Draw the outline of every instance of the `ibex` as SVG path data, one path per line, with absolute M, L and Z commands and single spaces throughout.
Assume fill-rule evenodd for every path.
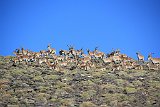
M 115 63 L 120 63 L 122 60 L 120 56 L 113 56 L 112 59 Z
M 68 55 L 69 51 L 65 50 L 60 50 L 59 53 L 60 55 L 64 55 L 64 56 Z
M 90 55 L 92 59 L 94 56 L 95 52 L 94 51 L 92 52 L 88 49 L 87 48 L 88 55 Z
M 56 60 L 54 63 L 50 63 L 48 60 L 46 63 L 49 68 L 52 69 L 56 69 L 58 62 Z
M 73 46 L 69 45 L 71 46 L 67 45 L 69 48 L 69 54 L 73 56 L 75 59 L 76 57 L 76 53 L 77 53 Z
M 80 64 L 79 62 L 77 66 L 81 69 L 85 70 L 86 72 L 89 68 L 90 70 L 90 66 L 88 61 L 87 63 L 82 62 Z
M 144 61 L 144 56 L 139 53 L 140 52 L 135 53 L 137 54 L 138 61 Z
M 20 49 L 16 49 L 13 53 L 14 54 L 17 56 L 21 56 L 22 54 L 22 52 L 20 52 Z
M 51 49 L 51 45 L 49 43 L 47 47 L 49 51 L 51 54 L 56 54 L 56 49 L 52 48 Z
M 94 57 L 97 58 L 101 58 L 101 59 L 106 55 L 102 52 L 98 51 L 97 47 L 98 48 L 97 46 L 94 51 Z
M 83 49 L 81 47 L 81 49 L 76 51 L 76 55 L 79 57 L 81 57 L 83 53 Z
M 160 58 L 152 58 L 152 54 L 149 54 L 148 56 L 148 60 L 152 62 L 154 64 L 160 64 Z
M 103 58 L 103 62 L 106 64 L 108 64 L 112 62 L 112 59 L 107 57 L 108 58 Z
M 28 50 L 24 50 L 24 48 L 21 48 L 22 52 L 23 55 L 27 55 L 28 54 Z

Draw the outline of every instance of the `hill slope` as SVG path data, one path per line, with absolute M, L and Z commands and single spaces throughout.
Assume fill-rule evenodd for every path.
M 56 107 L 64 106 L 69 107 L 103 107 L 125 107 L 123 106 L 130 107 L 144 107 L 148 106 L 153 107 L 160 107 L 160 71 L 138 70 L 116 71 L 112 71 L 101 69 L 94 69 L 86 71 L 78 69 L 71 70 L 67 69 L 60 71 L 56 71 L 52 70 L 45 66 L 40 67 L 30 66 L 23 64 L 18 64 L 14 65 L 9 61 L 10 57 L 0 57 L 0 105 L 5 107 L 6 106 L 23 107 L 27 106 L 32 107 L 34 106 L 47 107 L 51 106 Z

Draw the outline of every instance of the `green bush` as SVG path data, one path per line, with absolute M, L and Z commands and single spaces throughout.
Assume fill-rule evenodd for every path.
M 81 105 L 80 103 L 80 107 L 98 107 L 96 105 L 89 101 L 85 102 L 84 101 Z
M 36 76 L 32 79 L 35 81 L 42 82 L 44 82 L 44 80 L 42 76 Z
M 131 94 L 137 92 L 137 89 L 136 89 L 132 87 L 126 87 L 125 89 L 128 94 Z

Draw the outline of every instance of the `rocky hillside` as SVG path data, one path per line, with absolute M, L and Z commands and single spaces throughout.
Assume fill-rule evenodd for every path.
M 105 69 L 96 68 L 87 71 L 78 69 L 71 70 L 67 69 L 60 71 L 55 71 L 50 69 L 46 66 L 36 66 L 21 64 L 14 64 L 10 61 L 11 57 L 2 57 L 1 55 L 0 60 L 0 107 L 160 107 L 160 71 L 151 70 L 153 71 L 145 70 L 140 70 L 112 71 Z

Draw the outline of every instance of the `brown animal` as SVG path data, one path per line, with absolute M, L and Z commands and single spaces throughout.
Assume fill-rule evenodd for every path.
M 152 62 L 154 64 L 160 64 L 160 58 L 152 58 L 151 54 L 148 55 L 148 60 Z
M 56 54 L 56 49 L 52 48 L 51 49 L 51 45 L 49 43 L 47 47 L 48 49 L 48 51 L 52 54 Z
M 68 55 L 69 51 L 65 50 L 60 50 L 59 53 L 60 55 L 64 55 L 64 56 Z
M 47 60 L 46 65 L 47 63 L 47 66 L 51 69 L 57 70 L 59 67 L 57 66 L 58 62 L 56 59 L 54 63 L 51 63 L 51 62 Z
M 81 57 L 81 56 L 83 53 L 83 49 L 81 47 L 81 49 L 76 51 L 76 55 L 79 57 Z
M 86 71 L 90 69 L 90 66 L 88 62 L 86 63 L 82 62 L 77 65 L 80 69 L 82 69 Z
M 98 53 L 96 53 L 95 52 L 94 57 L 98 59 L 98 58 L 103 59 L 103 57 L 106 55 L 104 53 L 100 52 Z
M 48 59 L 44 57 L 42 58 L 36 58 L 38 59 L 38 63 L 39 65 L 43 63 L 47 63 L 48 61 Z
M 120 56 L 113 56 L 112 59 L 113 62 L 116 63 L 120 63 L 122 60 Z
M 144 56 L 139 53 L 140 52 L 135 53 L 137 54 L 138 61 L 144 61 Z
M 101 58 L 101 59 L 106 55 L 104 53 L 98 50 L 98 47 L 96 47 L 94 51 L 94 56 L 97 58 Z
M 22 52 L 23 55 L 27 55 L 29 51 L 28 50 L 24 50 L 24 48 L 21 48 Z
M 80 59 L 81 62 L 86 63 L 91 61 L 91 57 L 84 57 Z
M 20 49 L 15 49 L 17 50 L 13 51 L 13 55 L 14 54 L 17 56 L 21 56 L 22 55 L 22 51 L 21 53 Z
M 41 55 L 39 56 L 43 57 L 47 56 L 49 53 L 49 52 L 45 50 L 41 50 L 40 53 Z
M 108 58 L 103 58 L 103 62 L 106 64 L 113 62 L 112 61 L 112 59 L 107 57 Z
M 95 52 L 94 51 L 92 52 L 88 49 L 87 48 L 88 55 L 90 55 L 93 59 Z

